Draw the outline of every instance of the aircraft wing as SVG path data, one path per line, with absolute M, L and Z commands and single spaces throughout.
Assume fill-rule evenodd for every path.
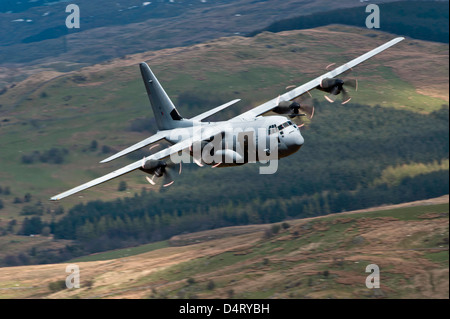
M 50 200 L 55 201 L 69 196 L 81 191 L 97 185 L 105 182 L 125 174 L 138 169 L 141 165 L 141 160 L 131 164 L 124 167 L 113 172 L 93 180 L 79 186 L 57 195 L 50 198 Z
M 221 126 L 217 126 L 204 129 L 198 128 L 191 138 L 182 141 L 145 158 L 146 161 L 151 159 L 156 160 L 161 160 L 171 155 L 187 149 L 194 143 L 198 141 L 201 141 L 217 134 L 222 133 L 223 129 Z M 117 170 L 81 185 L 62 193 L 52 197 L 50 200 L 54 201 L 59 200 L 84 190 L 108 181 L 141 168 L 142 160 L 140 160 L 135 162 Z
M 261 115 L 270 111 L 274 108 L 278 106 L 279 101 L 290 101 L 319 86 L 323 78 L 332 78 L 341 74 L 350 69 L 396 44 L 403 40 L 403 37 L 398 37 L 362 55 L 341 66 L 298 87 L 282 95 L 256 107 L 233 118 L 234 119 L 250 119 Z

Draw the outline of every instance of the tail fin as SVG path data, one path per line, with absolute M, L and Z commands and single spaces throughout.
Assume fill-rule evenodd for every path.
M 147 92 L 153 111 L 157 125 L 159 130 L 171 129 L 179 126 L 177 122 L 183 120 L 174 105 L 147 64 L 143 62 L 144 63 L 140 63 L 140 68 L 141 72 Z

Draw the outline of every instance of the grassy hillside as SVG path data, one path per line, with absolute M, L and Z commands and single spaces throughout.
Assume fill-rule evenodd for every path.
M 253 298 L 448 298 L 448 268 L 448 196 L 443 198 L 418 203 L 298 220 L 290 220 L 283 224 L 242 226 L 178 236 L 171 239 L 169 248 L 166 243 L 138 248 L 140 254 L 135 255 L 131 249 L 90 256 L 89 261 L 78 260 L 70 261 L 80 266 L 81 288 L 69 290 L 60 285 L 65 279 L 65 264 L 0 268 L 0 297 L 7 298 Z M 380 269 L 380 289 L 367 289 L 365 285 L 366 274 L 365 269 L 368 264 L 377 264 Z
M 332 62 L 343 63 L 389 40 L 393 36 L 357 28 L 334 26 L 318 29 L 277 33 L 264 33 L 252 38 L 235 37 L 222 39 L 189 47 L 142 53 L 71 72 L 42 71 L 9 89 L 0 96 L 0 138 L 2 142 L 0 178 L 0 188 L 9 190 L 0 193 L 2 203 L 0 227 L 4 236 L 15 235 L 20 232 L 24 218 L 39 217 L 45 223 L 57 222 L 77 204 L 99 199 L 105 201 L 132 197 L 146 189 L 148 195 L 131 201 L 145 206 L 123 214 L 134 214 L 145 207 L 143 214 L 161 214 L 165 212 L 181 214 L 209 213 L 222 214 L 224 210 L 247 212 L 251 218 L 246 221 L 270 222 L 286 216 L 311 216 L 320 212 L 331 201 L 340 203 L 332 211 L 354 209 L 353 204 L 370 206 L 379 204 L 381 199 L 391 202 L 410 200 L 447 193 L 445 181 L 435 183 L 448 169 L 448 106 L 441 106 L 448 104 L 448 45 L 412 40 L 407 40 L 355 69 L 352 75 L 359 79 L 361 89 L 353 96 L 352 103 L 346 106 L 327 104 L 320 92 L 313 92 L 318 107 L 313 123 L 302 132 L 307 143 L 300 152 L 281 162 L 277 175 L 261 177 L 256 165 L 227 169 L 200 169 L 193 165 L 184 165 L 183 173 L 169 190 L 151 189 L 142 174 L 132 173 L 120 179 L 127 182 L 128 190 L 118 192 L 118 181 L 113 181 L 58 203 L 47 202 L 51 196 L 129 163 L 133 158 L 124 158 L 102 166 L 98 162 L 111 154 L 149 136 L 154 127 L 136 132 L 136 119 L 145 119 L 150 122 L 151 112 L 137 66 L 142 60 L 149 63 L 184 117 L 190 117 L 238 96 L 244 100 L 215 118 L 226 119 L 279 94 L 289 85 L 303 83 L 323 73 L 324 67 Z M 3 256 L 18 252 L 12 241 L 2 252 Z M 59 162 L 45 161 L 46 154 L 60 153 Z M 379 183 L 386 175 L 398 178 L 394 184 Z M 284 203 L 281 216 L 273 209 L 281 199 Z M 84 218 L 87 211 L 82 206 L 72 214 Z M 437 193 L 423 195 L 437 185 L 442 188 Z M 353 198 L 361 193 L 361 200 Z M 167 200 L 175 196 L 179 201 Z M 391 171 L 400 170 L 400 175 Z

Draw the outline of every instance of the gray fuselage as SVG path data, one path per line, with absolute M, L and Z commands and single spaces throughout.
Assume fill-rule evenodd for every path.
M 291 155 L 300 149 L 304 142 L 299 127 L 284 116 L 267 116 L 265 117 L 258 117 L 251 120 L 241 119 L 237 119 L 232 121 L 216 122 L 198 122 L 187 120 L 179 121 L 179 128 L 173 129 L 166 139 L 170 143 L 175 144 L 183 140 L 197 136 L 201 136 L 205 139 L 200 145 L 191 147 L 190 154 L 194 159 L 204 164 L 218 166 L 222 167 L 227 166 L 236 166 L 251 162 L 265 161 L 275 159 L 279 159 Z M 215 136 L 208 135 L 208 131 L 218 130 L 215 129 L 220 125 L 222 133 Z

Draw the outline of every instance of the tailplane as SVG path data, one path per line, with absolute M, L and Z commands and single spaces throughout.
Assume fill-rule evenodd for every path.
M 184 120 L 180 115 L 161 85 L 147 64 L 143 62 L 144 63 L 140 63 L 140 68 L 141 72 L 147 92 L 153 111 L 158 128 L 158 130 L 164 130 L 176 128 L 184 125 L 180 122 Z

